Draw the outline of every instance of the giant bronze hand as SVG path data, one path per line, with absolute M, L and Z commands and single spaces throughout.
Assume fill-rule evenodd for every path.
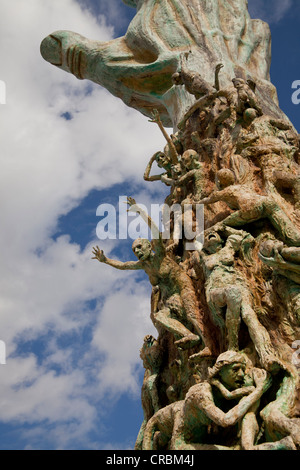
M 276 90 L 269 80 L 270 54 L 270 33 L 268 25 L 260 20 L 252 20 L 249 15 L 246 0 L 137 0 L 123 0 L 125 4 L 137 8 L 137 12 L 129 26 L 125 36 L 108 42 L 92 41 L 76 33 L 68 31 L 58 31 L 46 37 L 41 44 L 41 52 L 44 59 L 81 79 L 88 79 L 104 87 L 127 104 L 147 116 L 151 116 L 153 109 L 157 109 L 165 126 L 176 125 L 196 99 L 182 86 L 174 86 L 171 75 L 180 70 L 182 54 L 189 52 L 187 63 L 189 69 L 198 73 L 208 84 L 213 85 L 216 66 L 220 63 L 224 64 L 220 78 L 220 84 L 223 88 L 229 85 L 235 76 L 256 81 L 258 97 L 262 97 L 265 104 L 265 112 L 277 117 L 284 117 L 277 105 Z

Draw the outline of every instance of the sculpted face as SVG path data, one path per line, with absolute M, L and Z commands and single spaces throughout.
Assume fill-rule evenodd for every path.
M 235 363 L 226 365 L 220 370 L 219 374 L 221 378 L 222 383 L 230 390 L 234 390 L 240 388 L 244 385 L 245 373 L 245 368 L 246 368 L 245 364 L 239 363 Z
M 217 177 L 219 184 L 221 188 L 225 188 L 235 183 L 235 179 L 234 175 L 232 171 L 228 169 L 222 169 L 217 172 Z
M 216 232 L 212 231 L 212 232 L 206 234 L 205 236 L 203 248 L 210 253 L 216 253 L 222 246 L 222 241 L 220 235 Z
M 164 168 L 168 165 L 169 161 L 165 154 L 161 152 L 158 152 L 156 156 L 156 161 L 159 168 Z
M 186 150 L 182 156 L 182 162 L 185 167 L 189 170 L 193 168 L 194 164 L 195 160 L 196 162 L 198 158 L 199 157 L 196 151 L 192 150 Z
M 137 258 L 141 261 L 145 261 L 150 258 L 150 257 L 152 250 L 151 244 L 149 240 L 145 239 L 136 239 L 132 246 L 133 251 Z
M 237 78 L 236 78 L 232 80 L 232 82 L 234 86 L 237 90 L 242 89 L 243 87 L 246 83 L 243 79 Z
M 181 76 L 179 72 L 177 72 L 172 75 L 172 80 L 173 84 L 178 85 L 182 84 L 182 81 Z

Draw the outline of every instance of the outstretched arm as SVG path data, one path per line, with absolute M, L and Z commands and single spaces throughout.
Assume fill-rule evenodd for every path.
M 275 252 L 273 257 L 266 257 L 259 252 L 259 256 L 262 261 L 266 264 L 272 267 L 283 270 L 290 271 L 291 271 L 299 276 L 300 274 L 300 265 L 287 262 L 283 258 L 280 254 L 277 249 L 274 249 L 274 253 Z
M 162 133 L 166 140 L 169 145 L 171 159 L 173 164 L 177 164 L 178 162 L 178 154 L 175 146 L 172 140 L 164 128 L 159 115 L 159 112 L 155 109 L 152 114 L 154 118 L 149 122 L 157 123 Z
M 142 269 L 141 263 L 138 261 L 133 261 L 123 262 L 107 258 L 102 249 L 101 251 L 98 246 L 93 248 L 93 255 L 92 259 L 95 259 L 102 263 L 108 264 L 109 265 L 117 269 L 122 270 L 135 270 Z
M 209 196 L 198 201 L 197 200 L 198 204 L 211 204 L 220 201 L 222 201 L 225 195 L 226 196 L 228 194 L 227 189 L 228 188 L 221 190 L 217 191 L 213 191 Z
M 157 240 L 161 239 L 161 233 L 156 225 L 148 214 L 141 208 L 137 205 L 135 200 L 133 198 L 129 197 L 127 199 L 127 203 L 129 207 L 128 211 L 134 212 L 140 215 L 142 218 L 147 224 L 151 231 L 153 238 Z
M 193 178 L 198 170 L 196 169 L 192 169 L 194 170 L 191 170 L 186 173 L 177 180 L 174 181 L 174 184 L 180 186 L 185 184 L 189 179 Z
M 144 175 L 144 180 L 147 181 L 160 181 L 163 174 L 150 176 L 151 169 L 153 164 L 156 159 L 157 153 L 155 153 L 151 158 L 145 170 Z
M 220 90 L 219 75 L 220 71 L 224 66 L 223 64 L 219 64 L 216 66 L 215 73 L 215 88 L 218 92 Z

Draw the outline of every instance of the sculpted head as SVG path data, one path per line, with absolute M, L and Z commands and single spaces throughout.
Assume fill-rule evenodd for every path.
M 235 182 L 235 178 L 234 173 L 229 169 L 224 169 L 226 168 L 222 169 L 217 172 L 217 180 L 219 185 L 222 189 L 234 184 Z
M 137 258 L 141 261 L 145 261 L 149 259 L 151 255 L 152 252 L 152 248 L 151 243 L 148 239 L 146 239 L 139 238 L 134 241 L 132 245 L 132 249 Z
M 245 373 L 247 365 L 247 360 L 245 355 L 241 353 L 234 351 L 227 351 L 219 356 L 213 368 L 209 369 L 209 379 L 218 378 L 224 384 L 229 391 L 234 390 L 240 388 L 244 385 L 245 377 Z
M 159 168 L 162 168 L 166 169 L 170 164 L 169 158 L 162 152 L 160 151 L 156 153 L 155 158 L 157 164 Z
M 244 80 L 240 78 L 234 78 L 232 81 L 233 84 L 236 89 L 238 90 L 244 87 L 246 84 L 245 80 Z
M 219 234 L 215 231 L 212 231 L 205 234 L 203 248 L 206 251 L 210 253 L 215 253 L 220 249 L 222 248 L 222 240 Z
M 196 167 L 198 162 L 199 164 L 199 155 L 195 150 L 189 149 L 184 152 L 181 158 L 181 161 L 184 167 L 189 170 L 194 169 L 195 165 Z
M 259 115 L 258 111 L 256 109 L 252 108 L 249 108 L 244 111 L 243 118 L 246 124 L 249 124 L 255 120 Z
M 143 345 L 140 351 L 140 358 L 142 359 L 144 368 L 153 371 L 158 370 L 161 364 L 162 360 L 162 349 L 157 340 L 151 335 L 145 336 Z
M 269 239 L 261 243 L 260 248 L 260 252 L 264 257 L 269 258 L 273 257 L 275 253 L 275 249 L 278 249 L 283 247 L 284 243 L 277 240 Z
M 182 83 L 182 78 L 180 72 L 177 72 L 172 75 L 172 81 L 174 85 L 181 85 Z

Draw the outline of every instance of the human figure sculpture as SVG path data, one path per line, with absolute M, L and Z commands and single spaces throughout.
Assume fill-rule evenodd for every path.
M 263 218 L 267 218 L 283 239 L 289 245 L 296 246 L 300 246 L 300 231 L 277 203 L 271 196 L 263 196 L 256 193 L 246 185 L 234 184 L 234 175 L 230 176 L 230 170 L 220 171 L 218 174 L 219 182 L 223 189 L 212 192 L 208 197 L 197 202 L 200 204 L 212 204 L 221 201 L 226 203 L 234 212 L 221 222 L 225 225 L 235 227 L 241 227 L 248 223 L 254 222 Z
M 145 426 L 149 420 L 161 407 L 158 388 L 158 382 L 159 372 L 161 368 L 163 352 L 161 347 L 157 340 L 152 335 L 148 335 L 144 338 L 144 342 L 140 352 L 140 356 L 143 362 L 143 365 L 145 369 L 145 374 L 142 389 L 142 405 L 144 417 L 136 442 L 135 449 L 140 451 L 143 439 Z
M 227 228 L 225 230 L 226 242 L 223 246 L 223 241 L 218 232 L 210 229 L 205 233 L 203 249 L 198 254 L 194 256 L 194 262 L 198 263 L 203 269 L 206 281 L 205 286 L 206 297 L 211 315 L 214 322 L 221 330 L 226 332 L 227 340 L 226 349 L 239 351 L 239 331 L 241 319 L 247 325 L 249 332 L 251 338 L 260 358 L 262 364 L 267 370 L 277 365 L 278 361 L 267 330 L 261 325 L 253 308 L 253 302 L 251 293 L 244 277 L 237 269 L 235 265 L 235 257 L 243 244 L 251 244 L 253 239 L 247 232 L 234 230 Z M 198 353 L 190 357 L 190 361 L 198 361 Z M 226 307 L 225 319 L 222 311 Z
M 270 376 L 263 369 L 252 369 L 246 378 L 246 355 L 232 351 L 227 351 L 219 356 L 214 367 L 209 371 L 209 379 L 191 387 L 184 400 L 172 404 L 158 411 L 149 421 L 145 430 L 143 444 L 143 450 L 158 450 L 166 448 L 173 450 L 213 450 L 234 448 L 239 442 L 232 442 L 219 446 L 218 439 L 225 440 L 222 430 L 237 425 L 251 408 L 269 388 L 271 384 Z M 212 434 L 209 429 L 215 429 Z
M 165 153 L 169 158 L 172 164 L 175 165 L 178 163 L 178 157 L 179 159 L 178 150 L 178 146 L 182 147 L 181 146 L 180 142 L 176 139 L 176 135 L 172 134 L 173 135 L 169 136 L 165 129 L 161 120 L 161 118 L 157 109 L 155 109 L 152 113 L 152 119 L 149 121 L 157 124 L 161 132 L 165 138 L 167 142 L 167 144 L 164 150 Z
M 147 181 L 153 182 L 154 181 L 162 181 L 168 184 L 168 182 L 161 178 L 166 176 L 171 178 L 172 172 L 171 174 L 172 168 L 171 163 L 167 156 L 162 152 L 160 151 L 154 154 L 151 158 L 145 170 L 144 175 L 144 180 Z M 158 167 L 163 169 L 167 171 L 159 175 L 151 175 L 150 177 L 151 170 L 154 162 L 156 162 Z
M 299 385 L 299 379 L 297 372 L 288 367 L 283 367 L 281 371 L 282 377 L 276 394 L 276 398 L 272 401 L 259 412 L 260 417 L 263 421 L 265 430 L 264 431 L 265 436 L 269 442 L 255 443 L 259 432 L 258 417 L 259 401 L 253 405 L 243 419 L 241 426 L 241 445 L 243 450 L 297 450 L 300 446 L 300 418 L 292 418 L 295 404 L 295 398 L 297 394 L 297 388 Z
M 163 302 L 162 308 L 158 312 L 153 312 L 154 320 L 154 324 L 160 326 L 169 331 L 179 338 L 174 342 L 178 347 L 186 349 L 191 347 L 202 341 L 205 347 L 200 354 L 203 356 L 211 356 L 213 348 L 210 337 L 206 334 L 202 316 L 198 305 L 194 287 L 190 278 L 186 273 L 172 258 L 167 255 L 161 235 L 153 222 L 144 211 L 137 206 L 132 198 L 128 198 L 128 202 L 131 210 L 139 213 L 142 217 L 149 225 L 154 234 L 153 245 L 153 252 L 151 242 L 147 239 L 138 239 L 133 242 L 132 249 L 139 261 L 133 261 L 123 262 L 107 258 L 103 252 L 99 247 L 93 249 L 94 258 L 101 262 L 121 270 L 136 270 L 143 269 L 148 276 L 152 286 L 159 286 Z M 193 327 L 196 333 L 192 333 L 183 323 L 188 321 Z
M 275 239 L 270 239 L 263 241 L 260 245 L 258 255 L 261 261 L 266 265 L 273 268 L 272 279 L 274 289 L 283 304 L 282 318 L 283 324 L 288 328 L 289 324 L 298 331 L 300 324 L 300 247 L 291 247 L 284 245 L 284 243 Z M 296 332 L 296 338 L 300 333 Z
M 165 215 L 176 204 L 180 209 L 169 218 L 170 238 L 175 243 L 167 242 L 148 216 L 129 198 L 130 210 L 140 214 L 151 228 L 153 240 L 137 239 L 132 246 L 137 261 L 122 262 L 108 258 L 98 246 L 93 249 L 94 259 L 121 270 L 143 270 L 148 275 L 152 288 L 150 316 L 159 334 L 157 342 L 152 336 L 146 337 L 140 354 L 146 371 L 142 391 L 144 418 L 136 444 L 137 449 L 203 450 L 207 449 L 288 450 L 300 447 L 299 426 L 296 409 L 299 386 L 297 374 L 288 365 L 298 330 L 300 314 L 299 256 L 300 232 L 297 220 L 299 205 L 299 136 L 278 105 L 275 88 L 270 81 L 270 34 L 268 26 L 260 20 L 251 20 L 247 10 L 247 0 L 123 0 L 128 5 L 137 9 L 124 37 L 105 42 L 91 41 L 71 31 L 58 31 L 48 36 L 41 44 L 41 53 L 48 62 L 82 79 L 88 79 L 102 86 L 157 124 L 167 142 L 165 148 L 151 157 L 144 174 L 145 181 L 160 181 L 172 188 L 166 200 Z M 200 233 L 205 237 L 189 251 L 185 232 L 181 242 L 176 230 L 177 214 L 180 227 L 195 226 L 195 208 L 202 203 L 206 206 L 219 202 L 218 206 L 205 208 L 207 230 Z M 190 206 L 190 224 L 182 217 L 182 206 Z M 260 243 L 275 232 L 281 242 Z M 164 171 L 159 175 L 150 175 L 155 162 Z M 173 135 L 169 136 L 164 127 L 173 126 Z M 208 368 L 221 351 L 214 368 Z M 217 189 L 209 194 L 214 181 Z
M 179 154 L 182 149 L 181 143 L 176 134 L 169 136 L 164 128 L 159 114 L 157 110 L 154 110 L 152 114 L 152 120 L 149 122 L 157 123 L 161 131 L 167 142 L 163 152 L 160 151 L 155 153 L 151 158 L 145 170 L 144 175 L 144 181 L 163 181 L 165 184 L 170 185 L 165 178 L 172 178 L 174 175 L 176 166 L 179 166 Z M 162 168 L 166 170 L 166 172 L 160 175 L 154 175 L 150 176 L 151 170 L 154 162 L 156 162 L 159 168 Z
M 195 215 L 195 206 L 194 201 L 201 198 L 205 184 L 204 165 L 199 160 L 199 155 L 195 150 L 189 149 L 184 152 L 180 160 L 180 167 L 177 172 L 170 177 L 163 175 L 161 179 L 166 184 L 172 186 L 172 192 L 177 194 L 179 193 L 181 197 L 177 199 L 176 204 L 172 206 L 174 214 L 173 241 L 168 247 L 168 250 L 174 249 L 178 246 L 181 239 L 183 228 L 185 234 L 189 241 L 202 231 L 202 227 L 198 227 L 198 221 Z M 163 213 L 163 222 L 169 215 L 167 212 L 166 217 Z
M 262 109 L 258 102 L 257 98 L 255 94 L 256 84 L 252 81 L 247 81 L 241 78 L 236 77 L 232 79 L 232 84 L 228 87 L 222 89 L 218 91 L 217 96 L 226 98 L 228 104 L 232 109 L 232 111 L 240 116 L 244 116 L 245 111 L 251 109 L 256 112 L 255 117 L 261 116 L 263 113 Z
M 192 190 L 190 192 L 189 196 L 195 198 L 196 200 L 201 198 L 203 192 L 205 180 L 204 177 L 203 164 L 199 160 L 199 154 L 195 150 L 189 149 L 184 152 L 182 156 L 180 161 L 181 167 L 181 174 L 178 174 L 176 179 L 168 178 L 164 177 L 163 180 L 164 182 L 174 186 L 180 186 L 184 188 L 188 187 L 188 182 L 192 180 L 193 184 Z
M 281 189 L 287 189 L 292 191 L 294 197 L 295 205 L 295 209 L 300 209 L 300 172 L 295 173 L 297 174 L 286 171 L 275 170 L 273 173 L 274 184 Z
M 203 268 L 206 281 L 205 286 L 206 296 L 208 304 L 214 323 L 222 329 L 226 331 L 227 339 L 227 349 L 239 351 L 239 346 L 238 339 L 242 305 L 249 302 L 250 298 L 245 281 L 235 268 L 234 263 L 235 255 L 244 239 L 250 235 L 242 231 L 237 235 L 229 235 L 224 246 L 222 244 L 222 240 L 218 232 L 211 231 L 205 234 L 203 249 L 199 253 L 199 263 Z M 226 313 L 224 319 L 222 312 L 224 307 L 226 307 Z M 244 290 L 246 298 L 242 300 Z
M 198 99 L 205 95 L 210 95 L 219 91 L 220 84 L 219 83 L 219 75 L 220 69 L 224 67 L 223 64 L 217 64 L 215 72 L 215 82 L 214 86 L 210 85 L 207 81 L 203 79 L 200 73 L 190 70 L 187 65 L 187 59 L 189 54 L 188 53 L 181 56 L 180 70 L 172 75 L 172 80 L 175 86 L 184 85 L 187 91 Z
M 269 266 L 275 268 L 276 272 L 286 277 L 299 284 L 300 284 L 300 247 L 290 247 L 286 246 L 281 242 L 277 240 L 273 240 L 269 239 L 269 240 L 263 242 L 260 247 L 259 256 L 262 261 Z

